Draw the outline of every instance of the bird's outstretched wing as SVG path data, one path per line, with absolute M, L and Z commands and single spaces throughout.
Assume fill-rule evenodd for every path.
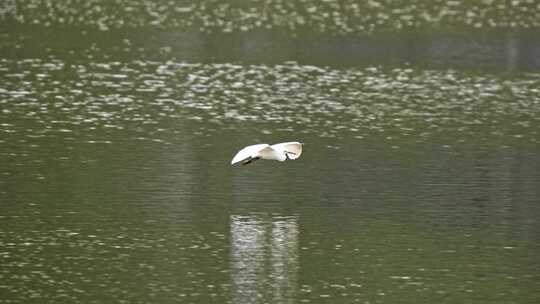
M 257 156 L 261 150 L 265 148 L 270 147 L 268 144 L 257 144 L 255 145 L 251 145 L 244 148 L 237 152 L 235 156 L 233 158 L 231 162 L 231 165 L 248 159 L 257 157 Z
M 269 147 L 271 148 L 278 152 L 278 153 L 286 155 L 287 157 L 288 158 L 293 160 L 299 158 L 302 152 L 302 146 L 303 144 L 299 142 L 284 142 L 286 143 L 281 143 L 275 144 Z
M 269 146 L 264 148 L 259 151 L 258 156 L 259 157 L 263 159 L 272 160 L 284 161 L 287 159 L 286 155 L 277 150 L 272 147 L 274 146 Z

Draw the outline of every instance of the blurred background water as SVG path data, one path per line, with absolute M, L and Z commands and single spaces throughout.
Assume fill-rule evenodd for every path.
M 540 148 L 540 59 L 539 4 L 535 1 L 197 1 L 55 1 L 11 0 L 0 3 L 0 303 L 436 303 L 538 303 L 540 299 Z M 291 140 L 306 142 L 303 156 L 295 162 L 259 162 L 246 167 L 230 167 L 230 159 L 242 146 L 262 142 L 272 143 Z

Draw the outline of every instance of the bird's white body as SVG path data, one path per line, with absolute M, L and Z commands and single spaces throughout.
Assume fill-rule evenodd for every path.
M 288 159 L 292 160 L 296 159 L 301 155 L 302 151 L 302 143 L 298 142 L 286 142 L 272 145 L 265 144 L 261 144 L 251 145 L 244 148 L 239 151 L 232 159 L 231 164 L 234 164 L 240 162 L 245 165 L 250 163 L 255 160 L 261 159 L 272 160 L 284 161 Z

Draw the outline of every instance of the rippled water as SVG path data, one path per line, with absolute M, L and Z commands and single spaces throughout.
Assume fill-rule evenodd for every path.
M 398 143 L 405 141 L 419 142 L 443 134 L 451 138 L 449 142 L 512 140 L 529 143 L 539 143 L 538 127 L 540 119 L 540 78 L 535 73 L 523 73 L 515 75 L 467 74 L 452 70 L 416 70 L 412 68 L 385 69 L 374 67 L 359 69 L 336 69 L 291 63 L 279 65 L 194 64 L 174 62 L 102 62 L 80 63 L 57 60 L 29 59 L 15 62 L 3 59 L 0 67 L 6 74 L 1 94 L 3 130 L 8 142 L 14 142 L 8 136 L 19 138 L 55 136 L 85 138 L 87 142 L 99 142 L 110 143 L 115 138 L 102 136 L 100 132 L 122 134 L 168 143 L 168 137 L 176 131 L 177 125 L 166 125 L 172 120 L 203 122 L 197 127 L 204 133 L 227 129 L 234 130 L 243 124 L 258 125 L 257 133 L 267 135 L 276 132 L 293 132 L 297 134 L 317 134 L 322 137 L 348 137 L 364 139 L 374 132 L 385 133 L 389 141 Z
M 392 30 L 413 29 L 446 29 L 450 28 L 485 29 L 495 29 L 538 28 L 540 24 L 540 5 L 534 0 L 433 1 L 412 0 L 408 1 L 377 0 L 363 1 L 306 0 L 295 2 L 280 0 L 250 1 L 221 1 L 203 0 L 195 2 L 188 1 L 146 0 L 96 0 L 82 4 L 76 1 L 26 0 L 7 0 L 0 3 L 0 22 L 4 21 L 48 27 L 60 26 L 65 27 L 95 28 L 105 32 L 112 29 L 139 28 L 150 27 L 181 30 L 196 29 L 208 32 L 244 32 L 262 29 L 275 29 L 295 34 L 302 34 L 306 31 L 343 35 L 353 33 L 368 33 Z
M 538 219 L 540 100 L 540 77 L 534 72 L 495 73 L 421 69 L 411 66 L 396 68 L 374 67 L 338 68 L 304 65 L 292 62 L 280 64 L 226 64 L 136 60 L 118 61 L 51 58 L 1 59 L 0 115 L 1 173 L 0 287 L 4 303 L 109 302 L 280 303 L 421 302 L 534 303 L 539 299 Z M 297 138 L 307 143 L 301 160 L 284 163 L 260 162 L 248 167 L 230 168 L 230 158 L 239 147 L 256 142 L 272 142 Z
M 540 303 L 540 136 L 539 11 L 536 1 L 305 1 L 164 1 L 102 0 L 88 1 L 10 0 L 0 2 L 0 303 Z M 305 142 L 301 159 L 283 163 L 263 161 L 244 167 L 230 167 L 230 159 L 242 146 L 260 142 L 272 143 L 291 140 Z

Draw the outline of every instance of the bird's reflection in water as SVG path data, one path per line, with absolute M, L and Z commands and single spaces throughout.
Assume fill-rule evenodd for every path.
M 233 303 L 292 303 L 297 285 L 298 251 L 298 218 L 294 216 L 237 215 L 233 215 L 230 219 L 231 231 L 231 273 L 233 285 Z

